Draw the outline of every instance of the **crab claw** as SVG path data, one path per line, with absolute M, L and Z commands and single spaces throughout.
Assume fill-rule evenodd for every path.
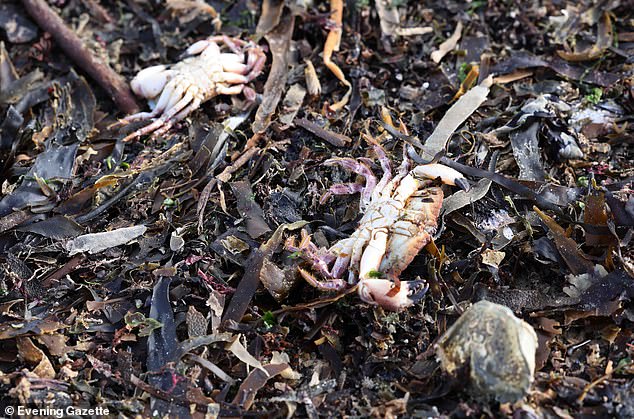
M 171 74 L 165 65 L 157 65 L 141 70 L 130 83 L 131 88 L 136 95 L 149 99 L 155 98 L 162 92 L 169 80 Z
M 366 278 L 359 281 L 358 286 L 358 292 L 361 299 L 365 302 L 372 304 L 379 305 L 386 310 L 391 311 L 400 311 L 420 301 L 423 297 L 428 289 L 426 282 L 421 280 L 413 281 L 404 281 L 400 282 L 400 289 L 393 295 L 389 295 L 395 284 L 391 281 L 387 279 Z
M 455 181 L 454 180 L 456 186 L 465 191 L 469 191 L 470 187 L 471 187 L 467 179 L 465 178 L 456 178 Z
M 423 165 L 415 167 L 412 171 L 413 175 L 419 178 L 436 179 L 440 179 L 443 183 L 454 186 L 457 185 L 463 189 L 466 181 L 466 180 L 462 174 L 454 169 L 444 165 L 435 163 Z

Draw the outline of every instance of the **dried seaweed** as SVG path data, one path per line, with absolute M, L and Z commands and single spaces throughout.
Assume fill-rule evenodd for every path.
M 279 226 L 268 240 L 257 249 L 253 250 L 245 264 L 244 275 L 230 303 L 223 316 L 222 323 L 227 324 L 232 321 L 239 322 L 246 311 L 251 300 L 259 284 L 260 276 L 260 272 L 266 259 L 271 257 L 272 253 L 276 250 L 281 243 L 282 239 L 282 234 L 286 229 L 294 230 L 304 226 L 305 222 L 299 222 L 288 225 L 283 225 Z
M 246 220 L 246 228 L 249 235 L 255 239 L 271 231 L 264 218 L 264 215 L 262 209 L 253 199 L 253 193 L 250 184 L 245 181 L 241 181 L 231 183 L 232 190 L 236 196 L 237 202 L 237 208 L 241 215 Z
M 527 128 L 513 131 L 510 135 L 511 142 L 515 159 L 520 169 L 520 173 L 517 179 L 526 180 L 532 180 L 543 181 L 545 176 L 538 143 L 538 131 L 540 127 L 539 123 L 531 123 Z
M 430 56 L 431 60 L 436 63 L 439 63 L 445 55 L 455 48 L 462 34 L 462 22 L 458 21 L 454 30 L 453 34 L 448 38 L 441 44 L 439 45 L 438 49 L 432 52 Z
M 568 61 L 573 61 L 573 62 L 593 60 L 599 58 L 612 43 L 612 26 L 610 14 L 607 11 L 603 13 L 602 17 L 599 21 L 598 29 L 597 42 L 591 47 L 583 51 L 575 52 L 562 51 L 560 50 L 556 52 L 560 57 Z
M 484 102 L 489 92 L 489 88 L 492 82 L 491 77 L 479 85 L 470 90 L 467 94 L 463 95 L 447 112 L 434 131 L 426 140 L 423 149 L 426 154 L 433 157 L 444 149 L 450 137 L 461 124 Z
M 270 50 L 273 57 L 270 71 L 264 89 L 262 102 L 259 106 L 251 129 L 256 133 L 260 133 L 264 132 L 271 122 L 271 119 L 282 96 L 288 75 L 290 57 L 288 53 L 294 26 L 295 18 L 291 14 L 286 14 L 275 28 L 266 34 L 265 37 L 269 45 Z
M 26 43 L 34 40 L 37 35 L 37 29 L 36 25 L 22 14 L 14 4 L 8 3 L 0 5 L 0 27 L 9 42 L 14 43 Z
M 334 146 L 341 147 L 352 142 L 350 138 L 342 134 L 337 133 L 321 127 L 315 123 L 309 121 L 305 119 L 301 119 L 296 121 L 296 125 L 301 127 L 305 129 L 315 135 L 321 138 Z
M 125 244 L 142 235 L 148 229 L 144 226 L 133 226 L 110 231 L 106 232 L 81 235 L 66 243 L 66 249 L 71 256 L 77 253 L 86 252 L 93 254 L 99 253 L 109 248 Z

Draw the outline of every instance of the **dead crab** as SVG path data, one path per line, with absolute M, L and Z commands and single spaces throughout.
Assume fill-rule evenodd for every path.
M 220 94 L 235 95 L 244 92 L 247 98 L 254 99 L 255 93 L 245 85 L 261 74 L 266 58 L 264 51 L 254 43 L 224 36 L 214 36 L 194 43 L 186 51 L 187 58 L 175 64 L 154 66 L 141 70 L 131 82 L 131 87 L 134 93 L 149 100 L 151 111 L 134 114 L 124 118 L 125 122 L 153 119 L 151 123 L 124 138 L 125 141 L 150 133 L 157 136 L 168 131 L 174 123 L 184 118 L 206 101 Z M 222 52 L 226 48 L 231 52 Z
M 327 250 L 317 247 L 303 230 L 301 242 L 297 245 L 293 236 L 287 240 L 286 249 L 296 252 L 327 280 L 318 282 L 308 271 L 300 268 L 300 274 L 312 285 L 323 290 L 341 290 L 358 278 L 358 292 L 361 299 L 366 302 L 379 305 L 390 311 L 399 311 L 422 299 L 428 287 L 424 281 L 399 281 L 399 275 L 411 262 L 423 247 L 430 242 L 437 227 L 437 220 L 443 200 L 443 192 L 440 186 L 433 185 L 436 178 L 446 184 L 467 188 L 468 182 L 459 172 L 440 164 L 421 165 L 410 169 L 410 161 L 405 154 L 403 161 L 397 170 L 396 177 L 392 174 L 390 161 L 382 147 L 375 143 L 374 148 L 383 170 L 383 175 L 379 183 L 367 163 L 367 159 L 335 158 L 327 160 L 325 164 L 341 166 L 365 178 L 365 185 L 354 183 L 332 185 L 322 201 L 330 196 L 357 193 L 361 194 L 361 210 L 364 214 L 355 232 L 348 238 L 340 240 Z M 349 273 L 347 281 L 342 278 L 347 269 Z

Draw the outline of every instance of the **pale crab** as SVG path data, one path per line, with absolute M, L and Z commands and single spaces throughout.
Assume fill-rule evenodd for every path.
M 152 119 L 151 123 L 125 137 L 125 141 L 151 133 L 156 136 L 167 132 L 175 122 L 182 120 L 203 103 L 218 95 L 236 95 L 242 93 L 250 100 L 255 99 L 255 92 L 245 85 L 260 75 L 266 60 L 266 56 L 263 50 L 254 43 L 225 36 L 214 36 L 194 43 L 185 52 L 186 58 L 175 64 L 154 66 L 141 70 L 131 82 L 131 87 L 135 94 L 148 99 L 152 112 L 142 112 L 128 116 L 122 121 L 127 122 Z M 226 48 L 230 52 L 223 52 Z
M 327 160 L 324 164 L 341 166 L 365 178 L 365 185 L 354 183 L 333 185 L 322 199 L 323 203 L 329 196 L 357 193 L 361 194 L 360 209 L 363 215 L 355 232 L 349 237 L 336 242 L 330 249 L 320 248 L 311 242 L 309 234 L 302 230 L 302 241 L 297 245 L 293 236 L 286 241 L 286 249 L 295 252 L 308 262 L 326 280 L 318 281 L 309 271 L 299 268 L 302 277 L 315 287 L 325 290 L 341 290 L 357 280 L 358 294 L 363 301 L 372 304 L 377 304 L 390 311 L 399 311 L 419 301 L 424 295 L 428 287 L 423 280 L 399 281 L 399 275 L 412 261 L 423 247 L 430 242 L 437 229 L 437 222 L 443 199 L 443 190 L 433 181 L 438 180 L 449 185 L 456 185 L 464 189 L 468 188 L 468 181 L 456 170 L 440 164 L 419 165 L 411 169 L 411 163 L 405 152 L 395 177 L 392 173 L 390 161 L 381 145 L 374 143 L 373 147 L 383 170 L 383 176 L 378 182 L 367 163 L 368 159 L 336 158 Z M 347 269 L 349 273 L 347 282 L 343 277 Z

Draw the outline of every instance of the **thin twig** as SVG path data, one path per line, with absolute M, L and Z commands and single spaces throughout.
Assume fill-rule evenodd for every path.
M 109 67 L 98 59 L 86 48 L 81 40 L 48 5 L 44 0 L 22 0 L 25 9 L 43 30 L 51 34 L 59 46 L 71 60 L 75 63 L 106 90 L 120 110 L 128 114 L 137 112 L 139 108 L 126 81 Z

